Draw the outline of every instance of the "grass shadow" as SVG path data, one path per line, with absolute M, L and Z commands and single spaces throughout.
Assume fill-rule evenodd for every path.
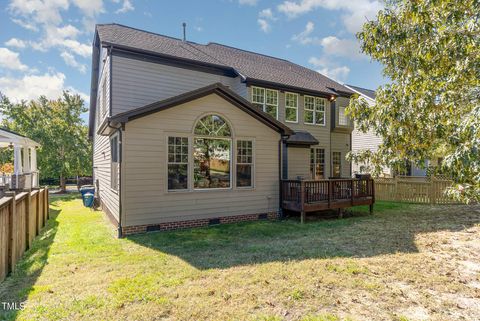
M 0 285 L 0 297 L 2 302 L 17 302 L 17 306 L 21 302 L 25 302 L 29 294 L 35 291 L 35 285 L 38 278 L 41 274 L 44 268 L 48 263 L 49 251 L 51 246 L 54 241 L 59 225 L 57 218 L 60 214 L 62 210 L 50 208 L 61 200 L 67 200 L 71 199 L 71 195 L 63 195 L 61 196 L 50 196 L 50 206 L 49 213 L 50 217 L 46 224 L 42 229 L 39 234 L 34 240 L 31 247 L 25 252 L 21 260 L 17 263 L 15 271 L 8 276 Z M 0 320 L 15 320 L 19 310 L 4 310 L 3 304 L 0 308 Z
M 323 219 L 309 214 L 307 224 L 300 224 L 296 218 L 272 222 L 267 221 L 251 222 L 175 231 L 151 233 L 129 236 L 128 239 L 138 244 L 179 257 L 199 269 L 224 268 L 268 262 L 283 262 L 316 258 L 353 257 L 369 257 L 400 252 L 418 252 L 415 242 L 415 234 L 446 230 L 455 231 L 467 228 L 480 222 L 480 211 L 472 211 L 466 206 L 444 206 L 412 205 L 397 203 L 378 202 L 375 215 L 367 215 L 369 207 L 358 207 L 351 210 L 344 219 Z

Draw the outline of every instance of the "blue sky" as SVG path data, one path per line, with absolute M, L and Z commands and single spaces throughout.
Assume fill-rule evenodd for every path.
M 381 73 L 381 66 L 359 52 L 359 44 L 355 37 L 365 19 L 373 19 L 381 6 L 381 2 L 372 0 L 291 0 L 287 1 L 243 0 L 167 1 L 157 0 L 3 0 L 0 15 L 0 91 L 14 100 L 35 98 L 42 94 L 55 99 L 64 88 L 78 93 L 88 101 L 90 84 L 91 48 L 95 23 L 106 23 L 115 22 L 175 37 L 182 37 L 182 22 L 187 22 L 187 39 L 200 43 L 216 42 L 289 60 L 321 72 L 339 81 L 374 89 L 385 82 Z

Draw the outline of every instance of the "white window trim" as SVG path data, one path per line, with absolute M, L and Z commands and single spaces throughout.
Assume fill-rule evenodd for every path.
M 180 133 L 165 133 L 165 185 L 165 191 L 168 193 L 178 193 L 187 192 L 191 191 L 191 183 L 190 178 L 194 174 L 190 172 L 191 164 L 191 156 L 192 152 L 191 147 L 191 140 L 190 136 Z M 188 174 L 187 181 L 187 189 L 168 189 L 168 164 L 185 164 L 183 163 L 170 163 L 168 159 L 168 141 L 169 137 L 176 137 L 187 138 L 188 144 L 188 149 L 187 176 Z
M 309 111 L 313 111 L 313 123 L 309 123 L 305 121 L 305 115 L 303 121 L 305 125 L 322 126 L 326 126 L 326 121 L 327 115 L 326 111 L 327 107 L 327 101 L 325 98 L 313 96 L 305 95 L 304 98 L 304 116 L 305 114 L 305 110 Z M 323 123 L 319 123 L 319 124 L 316 123 L 316 119 L 317 113 L 321 113 L 320 112 L 316 110 L 316 98 L 320 98 L 320 99 L 324 100 L 325 104 L 324 105 L 323 115 L 324 115 L 323 119 Z M 311 109 L 307 109 L 306 107 L 305 100 L 307 97 L 311 97 L 314 101 L 314 105 L 313 110 Z
M 315 175 L 316 167 L 317 164 L 323 164 L 323 172 L 324 176 L 323 179 L 325 179 L 327 178 L 326 171 L 326 149 L 325 147 L 317 146 L 315 147 L 311 147 L 311 151 L 312 149 L 314 153 L 314 173 L 311 173 L 313 177 L 312 178 L 312 179 L 316 179 Z M 317 160 L 317 151 L 318 149 L 323 150 L 323 155 L 324 159 L 323 163 L 319 163 Z M 311 163 L 310 165 L 312 165 Z
M 276 109 L 276 114 L 275 119 L 279 120 L 278 119 L 279 113 L 278 114 L 279 96 L 279 92 L 278 90 L 261 87 L 256 86 L 252 86 L 251 89 L 251 103 L 256 104 L 261 104 L 253 101 L 253 96 L 254 88 L 263 90 L 264 94 L 263 96 L 264 96 L 263 106 L 262 108 L 264 112 L 270 115 L 270 114 L 266 112 L 266 106 L 275 107 Z M 275 105 L 271 104 L 267 104 L 267 91 L 277 92 L 276 93 L 277 99 L 277 104 Z
M 192 190 L 194 191 L 203 192 L 207 191 L 232 190 L 233 188 L 233 175 L 232 171 L 233 165 L 232 167 L 233 162 L 232 158 L 233 154 L 233 137 L 215 137 L 209 136 L 193 135 L 191 151 L 192 159 L 191 161 L 192 165 L 192 176 L 191 174 Z M 212 188 L 195 188 L 194 175 L 194 171 L 195 161 L 193 155 L 194 141 L 196 138 L 213 139 L 226 140 L 230 140 L 229 162 L 230 168 L 229 183 L 229 187 L 225 188 L 226 187 Z
M 256 173 L 256 169 L 255 162 L 256 164 L 255 155 L 255 139 L 250 137 L 240 137 L 235 139 L 235 157 L 234 161 L 235 171 L 234 170 L 235 178 L 235 189 L 240 190 L 254 190 L 256 185 L 255 183 Z M 251 186 L 238 187 L 237 184 L 237 176 L 236 178 L 237 170 L 237 165 L 240 164 L 249 164 L 247 163 L 238 163 L 237 160 L 237 147 L 238 141 L 251 141 L 252 143 L 252 161 L 251 165 L 252 167 L 252 171 Z
M 299 105 L 299 96 L 297 93 L 289 92 L 285 92 L 284 98 L 285 100 L 285 122 L 294 123 L 298 123 L 299 121 L 299 111 L 298 113 Z M 295 109 L 296 111 L 296 121 L 287 120 L 286 111 L 289 108 L 293 109 L 295 107 L 291 107 L 287 106 L 287 94 L 290 94 L 295 95 L 297 101 L 297 105 Z
M 120 188 L 120 168 L 121 164 L 120 157 L 121 157 L 120 152 L 120 144 L 119 137 L 120 137 L 118 133 L 115 133 L 109 137 L 110 151 L 110 189 L 115 192 L 118 192 Z M 112 169 L 113 160 L 113 156 L 111 147 L 112 145 L 112 140 L 115 139 L 116 137 L 117 144 L 117 148 L 116 146 L 117 152 L 117 163 L 119 168 L 118 169 L 117 186 L 116 188 L 112 187 L 113 183 L 112 176 L 113 178 L 111 167 Z

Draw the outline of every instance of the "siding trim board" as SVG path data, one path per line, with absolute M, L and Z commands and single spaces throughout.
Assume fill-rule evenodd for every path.
M 259 110 L 242 97 L 238 95 L 219 82 L 211 85 L 170 98 L 129 111 L 118 114 L 109 118 L 109 123 L 123 123 L 155 113 L 185 103 L 201 98 L 214 93 L 247 113 L 269 127 L 283 134 L 288 135 L 293 134 L 293 131 L 288 127 L 282 123 L 274 119 L 269 115 Z

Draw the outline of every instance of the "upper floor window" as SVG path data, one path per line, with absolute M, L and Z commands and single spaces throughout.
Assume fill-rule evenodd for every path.
M 278 119 L 278 91 L 276 90 L 269 89 L 257 87 L 252 87 L 252 103 L 257 106 L 261 108 L 265 112 L 269 114 L 274 118 Z
M 349 125 L 348 124 L 348 118 L 345 113 L 346 107 L 338 107 L 338 125 L 345 126 Z
M 326 104 L 325 99 L 317 97 L 305 96 L 304 99 L 304 123 L 307 124 L 325 125 L 325 106 Z
M 227 122 L 221 117 L 217 115 L 207 115 L 199 120 L 196 125 L 194 131 L 195 136 L 193 143 L 194 179 L 194 188 L 198 189 L 219 188 L 229 188 L 231 184 L 231 131 Z
M 288 122 L 298 122 L 298 95 L 293 93 L 286 92 L 285 95 L 285 121 Z

